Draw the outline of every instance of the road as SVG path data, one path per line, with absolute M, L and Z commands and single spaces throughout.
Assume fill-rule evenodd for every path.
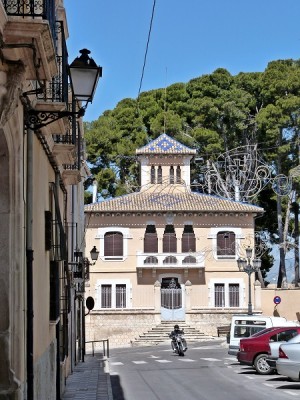
M 171 351 L 170 345 L 162 345 L 150 347 L 139 347 L 116 349 L 112 349 L 109 361 L 110 371 L 114 400 L 228 400 L 262 400 L 266 399 L 279 400 L 300 399 L 300 383 L 289 382 L 286 378 L 278 375 L 261 376 L 249 367 L 240 365 L 235 358 L 227 354 L 227 347 L 220 341 L 210 341 L 191 344 L 185 356 L 179 357 Z

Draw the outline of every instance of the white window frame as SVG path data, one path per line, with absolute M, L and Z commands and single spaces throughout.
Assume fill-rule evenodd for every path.
M 245 284 L 243 279 L 241 278 L 235 278 L 237 279 L 231 278 L 219 278 L 214 278 L 209 280 L 208 288 L 209 298 L 209 307 L 214 308 L 222 308 L 220 307 L 216 307 L 215 304 L 215 284 L 224 284 L 225 304 L 223 308 L 237 309 L 241 309 L 243 308 L 245 293 Z M 229 304 L 229 285 L 232 284 L 238 284 L 239 286 L 239 307 L 230 307 Z
M 97 280 L 97 282 L 95 286 L 95 309 L 100 310 L 122 310 L 122 308 L 117 308 L 116 305 L 116 286 L 120 284 L 122 285 L 126 285 L 126 308 L 123 309 L 133 308 L 132 307 L 132 287 L 131 283 L 129 279 L 106 279 L 104 280 Z M 101 299 L 101 289 L 102 285 L 111 285 L 112 291 L 111 308 L 102 308 Z
M 120 227 L 118 226 L 113 226 L 115 227 L 98 228 L 96 236 L 96 239 L 99 239 L 99 257 L 102 261 L 107 262 L 118 262 L 123 261 L 128 258 L 128 241 L 131 237 L 129 228 Z M 110 232 L 120 232 L 123 236 L 123 257 L 118 257 L 118 259 L 110 259 L 109 257 L 105 257 L 104 254 L 104 240 L 105 234 Z
M 237 259 L 238 257 L 238 250 L 240 247 L 240 245 L 242 237 L 242 230 L 243 229 L 234 227 L 226 226 L 222 226 L 218 227 L 212 227 L 208 235 L 208 239 L 212 239 L 212 253 L 215 260 L 224 260 L 226 261 L 232 259 Z M 217 255 L 217 234 L 224 231 L 233 232 L 235 235 L 235 255 L 230 256 L 230 255 L 226 256 L 222 255 L 222 256 Z

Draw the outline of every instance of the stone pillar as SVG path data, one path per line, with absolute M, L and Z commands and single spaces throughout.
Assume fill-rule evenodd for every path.
M 259 311 L 261 311 L 261 284 L 257 279 L 254 284 L 254 310 Z
M 161 283 L 157 280 L 154 284 L 154 303 L 155 319 L 155 323 L 157 323 L 157 324 L 161 322 L 161 310 L 160 312 L 161 306 Z
M 185 284 L 185 306 L 186 312 L 192 311 L 191 310 L 191 300 L 192 284 L 188 279 Z
M 161 302 L 161 292 L 160 294 L 161 287 L 161 283 L 158 281 L 157 280 L 154 284 L 154 306 L 155 312 L 160 312 Z

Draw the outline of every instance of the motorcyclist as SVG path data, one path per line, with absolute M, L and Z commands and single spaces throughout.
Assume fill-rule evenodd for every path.
M 177 323 L 174 327 L 174 329 L 169 335 L 169 336 L 172 340 L 171 343 L 172 349 L 175 353 L 175 339 L 178 334 L 184 335 L 184 331 L 180 329 L 178 324 Z M 182 338 L 183 347 L 185 352 L 187 350 L 187 346 L 186 342 L 184 338 Z

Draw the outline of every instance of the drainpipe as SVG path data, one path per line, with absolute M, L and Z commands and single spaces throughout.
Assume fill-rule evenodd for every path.
M 33 252 L 34 254 L 33 247 L 33 144 L 34 132 L 32 128 L 28 128 L 27 131 L 27 175 L 26 216 L 26 266 L 27 270 L 26 272 L 27 294 L 27 333 L 26 337 L 27 353 L 27 400 L 34 400 L 34 374 L 33 351 L 33 327 L 34 323 L 33 300 Z

